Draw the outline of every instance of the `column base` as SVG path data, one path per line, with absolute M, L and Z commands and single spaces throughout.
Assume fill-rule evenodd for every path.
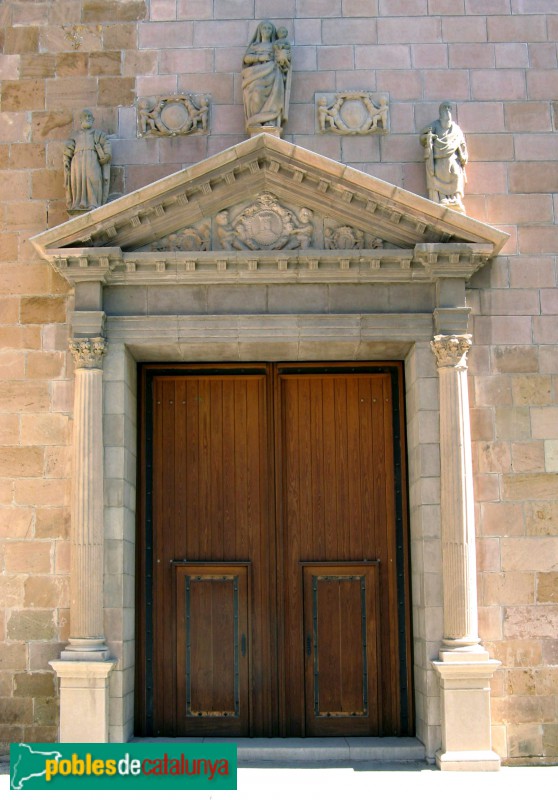
M 490 679 L 501 662 L 489 658 L 488 652 L 478 645 L 465 652 L 440 650 L 440 660 L 431 662 L 440 678 L 442 747 L 436 756 L 436 762 L 441 770 L 495 771 L 500 768 L 500 757 L 492 751 L 491 738 Z
M 61 652 L 60 659 L 66 661 L 105 661 L 110 660 L 110 652 L 105 643 L 105 638 L 69 638 L 69 642 L 65 649 Z
M 501 763 L 500 758 L 497 754 L 490 750 L 486 751 L 464 751 L 460 752 L 444 753 L 441 750 L 436 753 L 436 764 L 441 771 L 476 771 L 480 772 L 495 771 L 499 771 Z
M 108 676 L 116 663 L 115 659 L 99 661 L 83 660 L 56 660 L 49 662 L 60 679 L 60 718 L 59 741 L 76 743 L 95 742 L 108 742 L 109 692 Z

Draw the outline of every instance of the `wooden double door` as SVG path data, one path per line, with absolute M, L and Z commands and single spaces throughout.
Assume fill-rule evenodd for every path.
M 398 364 L 246 365 L 146 367 L 142 370 L 143 406 L 140 536 L 138 575 L 136 730 L 139 735 L 184 736 L 312 736 L 403 735 L 411 732 L 408 602 L 400 368 Z

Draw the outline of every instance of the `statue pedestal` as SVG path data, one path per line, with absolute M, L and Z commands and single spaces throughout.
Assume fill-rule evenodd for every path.
M 267 133 L 276 137 L 281 138 L 282 133 L 282 129 L 280 126 L 266 125 L 248 125 L 246 130 L 250 137 L 251 138 L 258 135 L 262 133 Z

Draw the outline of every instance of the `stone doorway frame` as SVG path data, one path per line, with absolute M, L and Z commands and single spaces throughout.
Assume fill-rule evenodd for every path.
M 443 671 L 445 664 L 437 660 L 445 630 L 442 561 L 439 449 L 440 445 L 439 402 L 439 379 L 431 346 L 432 315 L 408 315 L 408 320 L 397 314 L 401 327 L 398 341 L 387 342 L 366 336 L 367 315 L 345 315 L 346 326 L 354 328 L 351 336 L 331 335 L 331 318 L 313 318 L 311 339 L 301 347 L 300 336 L 305 327 L 304 317 L 281 317 L 282 328 L 290 333 L 280 341 L 264 341 L 256 332 L 270 326 L 270 317 L 235 317 L 234 333 L 216 335 L 219 340 L 202 345 L 189 341 L 187 320 L 181 317 L 182 341 L 176 336 L 176 319 L 108 318 L 106 328 L 108 351 L 104 361 L 105 507 L 104 627 L 109 650 L 119 660 L 110 677 L 109 710 L 109 740 L 126 742 L 133 734 L 135 627 L 135 489 L 137 433 L 137 362 L 199 361 L 350 360 L 405 360 L 411 548 L 412 620 L 416 729 L 418 738 L 425 744 L 427 756 L 433 759 L 443 739 L 443 699 L 435 670 Z M 487 699 L 488 680 L 497 664 L 482 657 L 474 662 L 475 643 L 468 641 L 469 655 L 465 658 L 476 674 L 477 694 L 482 682 L 481 701 Z M 484 748 L 484 768 L 494 768 L 498 763 L 489 746 Z M 145 323 L 158 331 L 159 343 L 146 342 Z M 199 319 L 191 319 L 190 339 L 198 336 Z M 475 691 L 467 674 L 465 692 L 470 702 Z M 488 705 L 483 712 L 485 741 L 490 722 Z M 244 358 L 230 358 L 230 347 L 241 353 L 243 344 L 247 351 Z M 415 329 L 414 341 L 404 330 Z M 470 769 L 474 765 L 470 757 L 466 761 Z M 458 661 L 463 671 L 463 654 Z M 233 322 L 225 316 L 220 322 Z
M 103 311 L 75 310 L 70 348 L 76 361 L 72 514 L 82 525 L 72 531 L 72 613 L 77 625 L 60 660 L 51 662 L 61 680 L 61 741 L 81 741 L 86 730 L 97 741 L 128 741 L 133 734 L 134 676 L 137 401 L 137 362 L 348 361 L 405 360 L 411 551 L 412 613 L 416 730 L 429 758 L 435 758 L 442 769 L 499 769 L 500 758 L 491 750 L 490 679 L 499 662 L 491 660 L 478 639 L 472 470 L 466 356 L 472 340 L 466 331 L 469 311 L 462 303 L 434 309 L 434 313 L 366 314 L 258 314 L 186 316 L 106 316 Z M 464 281 L 438 281 L 437 299 L 449 288 L 454 296 L 464 298 Z M 99 569 L 104 549 L 104 575 Z M 449 324 L 459 332 L 446 332 Z
M 497 666 L 478 640 L 473 489 L 466 358 L 471 342 L 464 284 L 478 268 L 502 249 L 508 235 L 483 223 L 268 134 L 262 134 L 33 238 L 37 252 L 76 287 L 70 347 L 75 359 L 71 565 L 71 627 L 69 644 L 53 666 L 61 678 L 61 741 L 126 741 L 132 733 L 133 706 L 136 429 L 136 362 L 314 361 L 405 360 L 406 370 L 416 728 L 430 758 L 435 756 L 442 769 L 498 769 L 500 760 L 491 750 L 489 680 Z M 271 192 L 286 206 L 305 205 L 324 221 L 331 217 L 383 241 L 382 248 L 342 250 L 317 249 L 228 251 L 214 238 L 204 253 L 160 249 L 156 243 L 185 225 L 197 225 L 237 203 L 250 203 L 258 192 Z M 179 289 L 205 297 L 205 303 L 169 308 L 164 297 L 184 297 Z M 352 301 L 330 305 L 330 289 L 344 285 L 352 291 Z M 310 303 L 292 313 L 301 286 L 315 290 Z M 286 290 L 279 313 L 271 312 L 266 299 L 279 289 Z M 232 311 L 227 294 L 242 298 L 241 307 Z

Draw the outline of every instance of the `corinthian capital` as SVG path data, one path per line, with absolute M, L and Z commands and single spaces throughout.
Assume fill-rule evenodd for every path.
M 436 335 L 431 343 L 432 350 L 436 357 L 437 367 L 452 367 L 467 368 L 466 360 L 467 353 L 471 345 L 472 339 L 471 335 L 467 334 L 461 335 Z
M 102 361 L 107 349 L 106 339 L 102 337 L 95 337 L 93 338 L 78 338 L 70 339 L 69 348 L 73 356 L 76 369 L 102 369 Z

